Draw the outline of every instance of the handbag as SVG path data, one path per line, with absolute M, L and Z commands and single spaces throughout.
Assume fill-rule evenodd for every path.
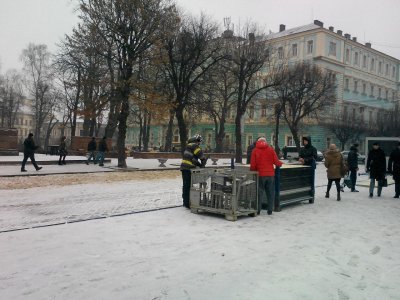
M 385 179 L 379 180 L 378 185 L 381 187 L 387 187 L 388 185 L 387 178 L 383 178 Z

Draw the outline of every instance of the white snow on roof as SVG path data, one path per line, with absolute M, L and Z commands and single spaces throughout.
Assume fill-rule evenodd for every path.
M 312 23 L 310 24 L 309 24 L 293 28 L 285 30 L 280 32 L 274 33 L 272 33 L 266 36 L 266 40 L 274 39 L 290 35 L 307 31 L 313 30 L 321 27 Z

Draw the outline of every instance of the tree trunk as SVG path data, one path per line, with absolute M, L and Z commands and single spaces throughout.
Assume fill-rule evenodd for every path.
M 221 119 L 220 121 L 219 128 L 218 130 L 218 124 L 215 124 L 216 132 L 215 136 L 216 144 L 215 152 L 218 153 L 222 153 L 223 151 L 224 140 L 225 134 L 225 120 Z
M 275 133 L 275 138 L 274 136 L 275 142 L 275 151 L 279 156 L 279 133 L 280 119 L 281 111 L 279 110 L 276 115 Z
M 235 159 L 236 163 L 242 163 L 242 143 L 241 122 L 242 116 L 238 112 L 236 116 L 235 119 L 235 147 L 236 145 L 235 154 Z
M 165 151 L 167 152 L 171 152 L 172 150 L 172 146 L 173 128 L 173 124 L 175 116 L 174 112 L 172 109 L 170 112 L 170 116 L 169 120 L 166 134 Z
M 187 140 L 188 140 L 187 127 L 184 119 L 183 112 L 183 107 L 179 106 L 176 110 L 176 116 L 178 123 L 179 132 L 180 138 L 181 152 L 183 153 L 184 149 L 185 151 Z
M 129 87 L 125 87 L 121 92 L 121 110 L 119 115 L 118 132 L 117 144 L 118 154 L 118 167 L 123 168 L 127 168 L 126 160 L 125 155 L 125 143 L 127 128 L 127 121 L 129 114 Z

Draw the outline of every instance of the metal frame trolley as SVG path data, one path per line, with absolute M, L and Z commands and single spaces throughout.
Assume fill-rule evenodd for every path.
M 192 213 L 207 212 L 224 215 L 227 220 L 236 221 L 238 216 L 251 216 L 253 217 L 257 215 L 258 199 L 258 176 L 257 172 L 241 169 L 219 169 L 206 168 L 202 169 L 195 169 L 191 171 L 190 207 Z

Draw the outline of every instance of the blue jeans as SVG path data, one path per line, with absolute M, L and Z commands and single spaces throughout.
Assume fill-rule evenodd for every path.
M 274 208 L 275 196 L 275 182 L 274 184 L 275 179 L 274 176 L 259 176 L 259 194 L 258 211 L 261 211 L 263 201 L 265 204 L 265 200 L 267 200 L 268 206 L 268 211 L 272 212 Z
M 370 185 L 369 190 L 370 194 L 374 194 L 373 193 L 375 186 L 375 180 L 374 178 L 370 178 Z M 382 190 L 382 186 L 379 184 L 379 180 L 378 182 L 378 189 L 377 187 L 378 191 L 378 196 L 381 195 Z
M 90 151 L 88 156 L 87 163 L 89 163 L 91 159 L 92 157 L 95 164 L 96 162 L 96 152 L 94 151 Z
M 98 151 L 97 155 L 96 160 L 99 161 L 99 164 L 102 165 L 104 164 L 105 152 L 99 151 Z

